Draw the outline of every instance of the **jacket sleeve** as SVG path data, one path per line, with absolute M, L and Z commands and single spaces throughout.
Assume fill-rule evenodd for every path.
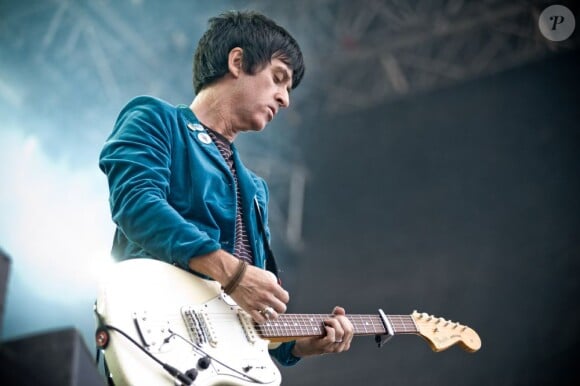
M 294 356 L 291 352 L 296 342 L 297 341 L 287 342 L 282 344 L 276 348 L 269 351 L 270 355 L 276 359 L 281 365 L 286 366 L 292 366 L 296 364 L 300 361 L 300 358 Z
M 110 194 L 109 202 L 113 220 L 121 232 L 132 242 L 136 244 L 151 256 L 187 268 L 191 257 L 211 252 L 220 248 L 220 244 L 182 217 L 168 202 L 173 130 L 177 124 L 170 110 L 163 105 L 161 101 L 150 97 L 139 97 L 130 102 L 121 112 L 111 135 L 106 142 L 101 152 L 99 166 L 108 178 Z

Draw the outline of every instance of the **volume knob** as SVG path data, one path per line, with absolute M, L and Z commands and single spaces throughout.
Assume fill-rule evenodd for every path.
M 199 359 L 197 364 L 200 369 L 204 370 L 206 369 L 210 366 L 211 362 L 211 358 L 207 356 L 206 356 Z
M 185 375 L 190 378 L 191 381 L 195 381 L 198 375 L 198 370 L 194 368 L 193 368 L 186 371 Z

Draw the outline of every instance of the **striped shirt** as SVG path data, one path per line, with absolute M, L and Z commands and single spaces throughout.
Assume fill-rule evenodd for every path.
M 235 235 L 234 256 L 247 262 L 253 265 L 253 255 L 245 225 L 243 221 L 243 210 L 240 191 L 237 174 L 233 158 L 233 151 L 231 147 L 231 143 L 224 137 L 220 134 L 206 127 L 205 127 L 208 133 L 218 148 L 220 153 L 226 162 L 234 178 L 236 190 L 237 205 L 236 220 Z

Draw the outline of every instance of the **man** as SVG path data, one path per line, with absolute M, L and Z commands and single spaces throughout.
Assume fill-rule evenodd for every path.
M 229 295 L 258 322 L 274 319 L 286 310 L 290 295 L 281 287 L 273 273 L 265 270 L 267 255 L 263 234 L 269 237 L 267 226 L 267 210 L 268 192 L 265 181 L 254 174 L 244 166 L 233 143 L 239 133 L 247 131 L 262 131 L 281 109 L 290 106 L 290 90 L 297 87 L 303 77 L 304 69 L 302 54 L 298 45 L 288 32 L 264 16 L 256 13 L 227 12 L 210 20 L 208 29 L 200 40 L 194 56 L 194 87 L 196 95 L 190 106 L 174 106 L 153 97 L 136 97 L 122 110 L 100 156 L 100 167 L 108 177 L 112 217 L 117 226 L 112 253 L 119 260 L 144 257 L 163 260 L 195 273 L 218 281 Z M 305 356 L 348 350 L 352 339 L 352 325 L 345 316 L 345 310 L 337 306 L 325 323 L 327 333 L 324 337 L 303 339 L 283 344 L 270 352 L 282 365 L 292 365 Z

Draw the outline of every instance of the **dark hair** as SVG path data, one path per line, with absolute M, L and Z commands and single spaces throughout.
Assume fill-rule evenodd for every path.
M 304 74 L 304 65 L 302 53 L 296 41 L 286 30 L 264 15 L 254 12 L 229 11 L 209 19 L 209 27 L 200 40 L 194 55 L 193 68 L 193 85 L 196 94 L 213 81 L 225 75 L 228 71 L 228 55 L 233 48 L 238 47 L 243 49 L 242 69 L 249 74 L 254 74 L 262 69 L 274 58 L 279 59 L 289 66 L 293 73 L 292 88 L 297 88 Z

